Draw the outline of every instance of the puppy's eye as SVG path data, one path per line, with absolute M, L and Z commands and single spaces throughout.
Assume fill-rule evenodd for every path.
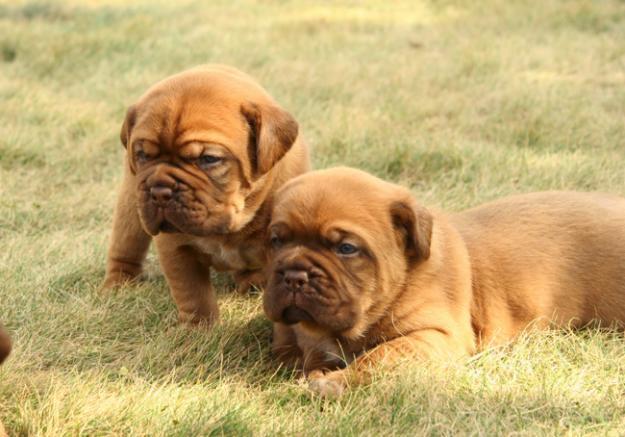
M 359 250 L 355 245 L 348 243 L 341 243 L 336 249 L 337 253 L 340 255 L 346 256 L 355 255 L 358 251 Z
M 137 162 L 141 163 L 146 162 L 149 158 L 149 156 L 142 150 L 140 149 L 135 152 L 135 158 Z
M 278 248 L 282 245 L 282 241 L 279 237 L 274 235 L 270 239 L 270 243 L 273 248 Z
M 223 158 L 218 156 L 205 154 L 207 155 L 203 155 L 198 158 L 198 164 L 202 167 L 206 168 L 207 167 L 211 167 L 223 161 Z

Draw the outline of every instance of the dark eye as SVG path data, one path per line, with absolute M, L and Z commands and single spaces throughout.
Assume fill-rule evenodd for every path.
M 274 235 L 274 236 L 271 237 L 270 242 L 273 248 L 277 248 L 281 246 L 282 244 L 282 240 L 278 237 Z
M 139 163 L 143 163 L 149 160 L 150 158 L 142 149 L 138 149 L 135 153 L 135 157 L 137 162 Z
M 203 155 L 199 157 L 198 162 L 200 166 L 204 167 L 208 167 L 218 163 L 222 161 L 223 159 L 224 158 L 218 156 L 212 155 Z
M 351 244 L 347 243 L 343 243 L 338 246 L 336 250 L 339 255 L 352 255 L 357 253 L 359 249 L 355 246 Z

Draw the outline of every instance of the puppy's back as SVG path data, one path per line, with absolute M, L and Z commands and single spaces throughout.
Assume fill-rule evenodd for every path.
M 487 329 L 497 317 L 508 322 L 501 324 L 504 336 L 512 335 L 536 319 L 566 323 L 585 324 L 594 319 L 608 324 L 625 322 L 625 198 L 601 193 L 543 192 L 509 197 L 480 206 L 452 216 L 452 222 L 456 225 L 467 245 L 471 259 L 474 284 L 475 316 Z

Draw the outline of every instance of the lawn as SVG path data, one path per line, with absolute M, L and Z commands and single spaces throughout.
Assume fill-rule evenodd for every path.
M 595 331 L 531 333 L 509 347 L 489 350 L 465 362 L 440 370 L 416 363 L 352 392 L 336 402 L 313 398 L 291 373 L 278 369 L 269 352 L 270 324 L 263 318 L 260 295 L 236 296 L 225 277 L 216 277 L 223 322 L 210 332 L 177 326 L 174 305 L 153 254 L 149 259 L 146 282 L 104 297 L 99 292 L 123 152 L 118 136 L 125 109 L 152 83 L 170 74 L 204 62 L 232 64 L 256 77 L 299 121 L 318 168 L 339 164 L 356 166 L 410 187 L 423 204 L 457 210 L 508 194 L 551 189 L 597 190 L 625 194 L 625 2 L 616 0 L 352 1 L 299 2 L 286 0 L 146 1 L 78 1 L 31 2 L 0 0 L 0 318 L 12 333 L 16 349 L 0 372 L 0 417 L 11 435 L 377 435 L 625 434 L 625 339 L 622 334 Z

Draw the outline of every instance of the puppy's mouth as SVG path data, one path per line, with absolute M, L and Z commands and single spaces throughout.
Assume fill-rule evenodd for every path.
M 284 323 L 290 325 L 298 323 L 303 321 L 312 322 L 314 321 L 313 317 L 305 310 L 298 307 L 294 305 L 290 305 L 284 309 L 282 313 L 282 319 Z
M 178 233 L 182 232 L 179 229 L 169 222 L 165 220 L 163 220 L 158 228 L 159 232 L 168 233 Z

